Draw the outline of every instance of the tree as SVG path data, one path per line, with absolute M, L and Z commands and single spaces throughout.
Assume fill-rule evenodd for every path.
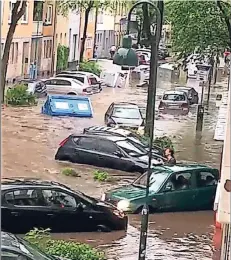
M 67 15 L 69 10 L 74 11 L 79 11 L 84 12 L 84 23 L 83 34 L 81 39 L 80 56 L 80 62 L 82 62 L 84 53 L 86 39 L 87 37 L 87 32 L 89 17 L 90 12 L 96 9 L 101 10 L 105 10 L 105 9 L 110 7 L 111 10 L 115 5 L 116 7 L 116 2 L 120 2 L 122 0 L 117 1 L 113 0 L 112 1 L 108 0 L 60 0 L 58 3 L 58 8 L 59 12 L 63 15 Z
M 225 3 L 221 1 L 193 1 L 187 0 L 181 1 L 173 0 L 166 3 L 166 7 L 168 16 L 167 18 L 171 23 L 172 27 L 172 31 L 173 49 L 180 52 L 190 52 L 194 51 L 195 47 L 199 47 L 203 50 L 210 45 L 216 45 L 223 48 L 224 47 L 231 46 L 231 27 L 230 23 L 231 15 L 231 11 L 230 13 L 231 6 L 229 3 Z
M 27 2 L 27 0 L 17 0 L 13 7 L 11 15 L 11 21 L 6 38 L 3 54 L 1 61 L 1 87 L 2 85 L 1 94 L 1 103 L 5 102 L 4 101 L 5 91 L 5 84 L 9 57 L 11 45 L 16 28 L 17 24 L 20 19 L 24 14 L 26 10 Z

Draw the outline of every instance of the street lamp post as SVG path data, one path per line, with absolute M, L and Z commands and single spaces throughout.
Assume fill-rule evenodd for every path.
M 146 189 L 145 202 L 144 206 L 142 210 L 141 231 L 140 235 L 139 254 L 138 260 L 145 260 L 146 256 L 146 252 L 147 234 L 148 228 L 149 210 L 148 199 L 149 193 L 150 177 L 152 173 L 152 151 L 154 135 L 155 106 L 156 91 L 157 81 L 157 77 L 158 55 L 158 48 L 160 39 L 161 31 L 161 16 L 160 11 L 154 3 L 148 0 L 142 0 L 134 4 L 130 10 L 128 14 L 127 34 L 129 34 L 131 16 L 133 11 L 138 5 L 145 4 L 149 4 L 155 9 L 157 18 L 156 25 L 155 36 L 152 35 L 151 48 L 150 74 L 149 81 L 149 86 L 148 95 L 151 95 L 152 118 L 150 135 L 149 146 L 149 156 L 148 165 L 147 178 Z

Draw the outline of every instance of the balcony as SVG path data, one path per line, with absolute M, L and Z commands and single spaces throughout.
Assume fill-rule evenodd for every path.
M 33 21 L 33 25 L 32 36 L 41 36 L 43 32 L 43 21 Z

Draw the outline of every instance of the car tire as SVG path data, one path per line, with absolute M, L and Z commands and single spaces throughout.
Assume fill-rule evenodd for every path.
M 108 227 L 104 225 L 98 225 L 97 227 L 97 231 L 100 232 L 111 232 L 111 229 Z
M 135 214 L 141 214 L 142 212 L 143 206 L 140 206 L 139 209 L 138 207 L 134 213 Z M 149 213 L 153 213 L 157 210 L 156 209 L 149 205 Z

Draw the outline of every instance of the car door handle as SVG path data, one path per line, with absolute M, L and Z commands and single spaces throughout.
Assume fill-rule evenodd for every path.
M 48 213 L 47 216 L 52 217 L 55 215 L 51 213 Z
M 19 216 L 19 213 L 17 212 L 11 212 L 11 215 L 16 216 L 14 217 Z

